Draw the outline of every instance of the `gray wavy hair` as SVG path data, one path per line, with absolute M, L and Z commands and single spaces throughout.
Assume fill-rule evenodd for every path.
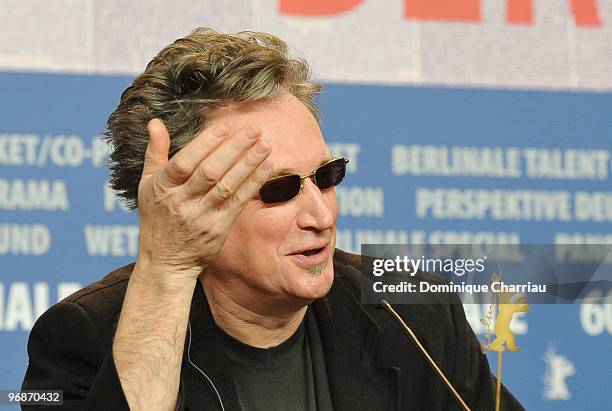
M 274 35 L 256 32 L 246 31 L 235 34 L 224 34 L 210 28 L 203 27 L 167 46 L 149 63 L 146 68 L 122 94 L 118 107 L 109 117 L 105 134 L 113 149 L 110 158 L 111 186 L 131 209 L 138 208 L 138 188 L 143 168 L 145 151 L 149 140 L 147 124 L 152 118 L 159 118 L 164 122 L 171 137 L 170 156 L 176 153 L 203 130 L 207 124 L 207 118 L 213 110 L 232 104 L 248 103 L 277 96 L 283 92 L 288 92 L 300 100 L 310 111 L 316 120 L 320 120 L 315 98 L 320 90 L 320 85 L 310 81 L 310 71 L 306 60 L 291 57 L 286 43 Z

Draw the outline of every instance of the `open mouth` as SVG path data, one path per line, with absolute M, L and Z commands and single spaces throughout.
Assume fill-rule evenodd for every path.
M 309 256 L 314 255 L 322 251 L 323 248 L 316 248 L 318 249 L 313 249 L 304 251 L 299 254 L 302 255 Z
M 329 244 L 326 244 L 321 247 L 305 249 L 297 251 L 289 255 L 294 259 L 295 263 L 305 268 L 309 268 L 316 264 L 320 264 L 329 259 L 330 252 L 329 249 Z

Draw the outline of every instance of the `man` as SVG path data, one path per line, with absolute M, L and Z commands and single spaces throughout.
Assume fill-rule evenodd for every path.
M 307 63 L 289 58 L 286 45 L 276 37 L 260 33 L 221 34 L 205 27 L 163 49 L 124 93 L 117 109 L 108 120 L 109 136 L 114 147 L 111 166 L 114 187 L 140 214 L 140 243 L 136 263 L 116 271 L 51 308 L 34 326 L 29 343 L 30 362 L 23 385 L 23 389 L 63 389 L 66 409 L 334 410 L 454 409 L 458 404 L 404 334 L 400 324 L 381 307 L 359 304 L 359 258 L 334 249 L 338 208 L 334 188 L 344 176 L 346 160 L 331 157 L 321 134 L 314 98 L 320 87 L 308 81 Z M 413 327 L 439 366 L 472 409 L 492 409 L 493 383 L 489 368 L 459 304 L 448 306 L 397 307 L 404 319 Z M 508 392 L 503 392 L 506 405 L 520 407 Z

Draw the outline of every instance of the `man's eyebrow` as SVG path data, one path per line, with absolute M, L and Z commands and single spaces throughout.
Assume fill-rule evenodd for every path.
M 270 179 L 286 175 L 299 174 L 293 170 L 289 168 L 284 167 L 279 169 L 275 169 L 271 174 L 269 178 Z M 309 173 L 313 171 L 320 166 L 328 162 L 334 158 L 330 156 L 328 156 L 325 158 L 312 170 Z

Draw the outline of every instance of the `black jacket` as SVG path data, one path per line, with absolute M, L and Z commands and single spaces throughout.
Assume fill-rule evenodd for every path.
M 450 394 L 404 333 L 399 322 L 380 306 L 360 304 L 360 257 L 337 250 L 334 257 L 335 277 L 334 284 L 326 297 L 311 304 L 319 327 L 330 391 L 335 410 L 450 410 L 460 409 Z M 31 332 L 28 345 L 29 363 L 22 389 L 63 389 L 65 406 L 48 408 L 55 410 L 121 410 L 129 408 L 120 384 L 112 355 L 112 341 L 133 264 L 115 271 L 50 308 L 36 323 Z M 399 305 L 394 307 L 415 332 L 434 359 L 473 410 L 494 410 L 494 380 L 479 344 L 467 322 L 457 296 L 457 303 L 445 305 Z M 193 410 L 221 410 L 213 385 L 196 368 L 203 370 L 217 389 L 227 411 L 239 410 L 238 399 L 216 328 L 199 281 L 192 302 L 190 317 L 191 365 L 188 360 L 186 342 L 181 375 L 178 409 Z M 504 387 L 502 395 L 502 410 L 523 409 Z

